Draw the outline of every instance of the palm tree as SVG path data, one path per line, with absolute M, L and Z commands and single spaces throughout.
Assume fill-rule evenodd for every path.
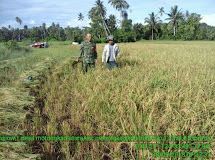
M 78 21 L 81 21 L 81 25 L 83 25 L 82 23 L 84 19 L 84 17 L 82 13 L 79 13 L 78 16 Z M 84 34 L 85 36 L 85 31 L 83 32 Z M 82 27 L 83 27 L 84 26 L 82 26 Z
M 18 17 L 15 18 L 15 19 L 17 23 L 21 25 L 22 24 L 22 20 Z M 19 42 L 20 40 L 20 29 L 19 31 Z
M 108 26 L 106 24 L 105 19 L 106 13 L 106 9 L 103 4 L 103 1 L 99 0 L 97 0 L 95 4 L 95 8 L 94 6 L 89 12 L 89 14 L 88 14 L 91 19 L 95 17 L 100 17 L 105 31 L 106 36 L 108 37 L 109 34 L 110 36 L 110 32 Z
M 145 23 L 147 23 L 151 29 L 152 33 L 152 39 L 153 41 L 154 29 L 157 33 L 158 31 L 158 26 L 157 28 L 158 23 L 160 23 L 161 22 L 159 18 L 160 17 L 156 17 L 158 16 L 154 14 L 154 12 L 151 13 L 151 15 L 150 13 L 148 18 L 145 18 Z
M 107 21 L 108 27 L 109 25 L 110 30 L 112 33 L 117 29 L 116 26 L 116 21 L 117 23 L 115 15 L 111 14 L 110 16 L 109 14 L 109 17 Z
M 122 18 L 121 24 L 122 26 L 122 22 L 124 18 L 124 14 L 122 13 L 125 13 L 125 9 L 126 10 L 130 7 L 128 3 L 127 4 L 126 0 L 109 0 L 108 3 L 110 3 L 116 10 L 120 11 L 121 18 Z M 127 12 L 126 13 L 127 15 Z
M 46 23 L 44 23 L 42 24 L 42 28 L 44 35 L 44 40 L 46 37 Z
M 171 7 L 171 9 L 170 13 L 166 14 L 170 17 L 165 20 L 170 20 L 170 23 L 171 21 L 173 25 L 174 35 L 175 37 L 178 25 L 178 20 L 182 19 L 183 17 L 183 13 L 182 15 L 181 9 L 179 10 L 177 5 L 173 6 L 175 7 Z
M 84 17 L 82 13 L 79 13 L 78 16 L 78 21 L 83 21 L 84 19 Z
M 59 22 L 56 26 L 56 29 L 57 31 L 55 35 L 57 36 L 55 36 L 59 41 L 60 39 L 60 27 Z
M 188 17 L 189 17 L 190 14 L 188 10 L 187 9 L 185 14 L 187 18 Z
M 160 9 L 159 7 L 159 13 L 162 17 L 164 12 L 165 14 L 164 7 L 161 7 Z
M 26 35 L 28 27 L 27 25 L 24 25 L 24 29 L 23 34 L 25 38 L 26 36 Z
M 123 10 L 121 14 L 122 14 L 122 17 L 123 21 L 128 19 L 128 14 L 126 10 Z

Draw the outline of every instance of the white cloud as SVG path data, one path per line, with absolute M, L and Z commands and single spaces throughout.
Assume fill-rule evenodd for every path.
M 29 24 L 35 24 L 35 20 L 30 20 Z
M 208 15 L 202 15 L 202 20 L 200 21 L 208 24 L 208 25 L 215 26 L 215 14 L 212 14 Z

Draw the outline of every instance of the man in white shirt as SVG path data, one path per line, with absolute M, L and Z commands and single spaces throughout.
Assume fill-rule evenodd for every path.
M 117 60 L 117 56 L 119 59 L 120 55 L 120 51 L 119 48 L 114 42 L 114 38 L 112 35 L 108 37 L 109 42 L 104 48 L 104 49 L 102 57 L 102 68 L 104 65 L 104 60 L 106 63 L 106 67 L 109 69 L 116 67 L 118 67 Z

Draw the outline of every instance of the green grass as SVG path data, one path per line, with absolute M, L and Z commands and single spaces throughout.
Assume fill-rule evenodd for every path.
M 19 71 L 17 77 L 24 77 L 30 73 L 33 75 L 39 71 L 43 71 L 35 75 L 43 75 L 41 79 L 35 85 L 39 87 L 31 87 L 36 96 L 33 107 L 34 114 L 31 122 L 24 125 L 31 133 L 31 135 L 38 135 L 42 134 L 47 136 L 62 135 L 86 135 L 90 136 L 97 135 L 111 135 L 115 136 L 128 135 L 142 136 L 147 135 L 193 135 L 197 136 L 202 135 L 210 136 L 212 140 L 212 149 L 209 150 L 214 157 L 214 144 L 215 122 L 214 117 L 215 109 L 215 105 L 214 101 L 215 97 L 215 47 L 214 42 L 202 42 L 198 41 L 194 42 L 176 41 L 143 41 L 145 42 L 119 44 L 121 50 L 122 56 L 119 62 L 119 68 L 109 71 L 98 66 L 95 72 L 86 74 L 81 74 L 81 64 L 78 64 L 75 70 L 72 66 L 72 60 L 71 56 L 77 55 L 79 46 L 71 46 L 69 42 L 64 43 L 54 42 L 49 49 L 35 49 L 29 57 L 25 57 L 28 63 L 35 63 L 31 69 L 26 63 Z M 74 143 L 68 142 L 52 143 L 44 142 L 37 153 L 45 153 L 47 159 L 57 155 L 63 159 L 100 159 L 109 157 L 111 159 L 148 159 L 152 158 L 152 152 L 148 150 L 136 150 L 134 142 L 126 143 L 127 142 L 117 143 L 111 142 L 101 143 L 97 142 L 89 143 Z M 99 62 L 101 59 L 101 54 L 105 44 L 98 44 Z M 44 66 L 52 66 L 50 72 L 43 72 L 49 68 Z M 13 86 L 9 81 L 7 87 Z M 20 62 L 24 61 L 24 57 Z M 18 62 L 16 66 L 20 66 Z M 54 62 L 49 64 L 46 62 Z
M 54 68 L 70 57 L 74 54 L 73 48 L 67 45 L 62 53 L 62 48 L 59 44 L 59 42 L 53 42 L 48 49 L 32 48 L 27 48 L 30 50 L 27 52 L 23 52 L 23 50 L 13 51 L 9 51 L 5 49 L 2 43 L 0 45 L 1 51 L 5 52 L 8 54 L 6 59 L 0 61 L 0 70 L 1 68 L 0 77 L 0 134 L 7 135 L 23 135 L 27 128 L 22 127 L 27 116 L 32 112 L 35 101 L 35 97 L 29 94 L 33 88 L 37 87 L 40 82 L 39 77 L 45 73 L 49 68 Z M 24 153 L 31 153 L 25 143 L 22 143 L 22 148 L 17 150 L 16 143 L 7 143 L 7 147 L 2 147 L 3 143 L 0 143 L 0 159 L 20 159 L 27 158 L 21 154 Z M 24 79 L 31 75 L 34 77 L 35 81 L 31 83 L 25 82 Z M 28 47 L 24 44 L 20 44 L 21 47 Z M 69 42 L 64 42 L 67 44 Z

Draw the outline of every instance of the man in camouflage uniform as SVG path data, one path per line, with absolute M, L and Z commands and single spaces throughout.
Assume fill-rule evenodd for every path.
M 76 61 L 78 62 L 81 57 L 83 57 L 82 64 L 82 68 L 84 73 L 86 73 L 88 69 L 88 67 L 90 67 L 92 71 L 93 70 L 95 69 L 95 64 L 97 64 L 97 57 L 96 44 L 92 42 L 91 43 L 92 38 L 91 34 L 88 33 L 86 36 L 86 40 L 85 41 L 81 43 L 81 47 L 79 52 L 78 57 Z

